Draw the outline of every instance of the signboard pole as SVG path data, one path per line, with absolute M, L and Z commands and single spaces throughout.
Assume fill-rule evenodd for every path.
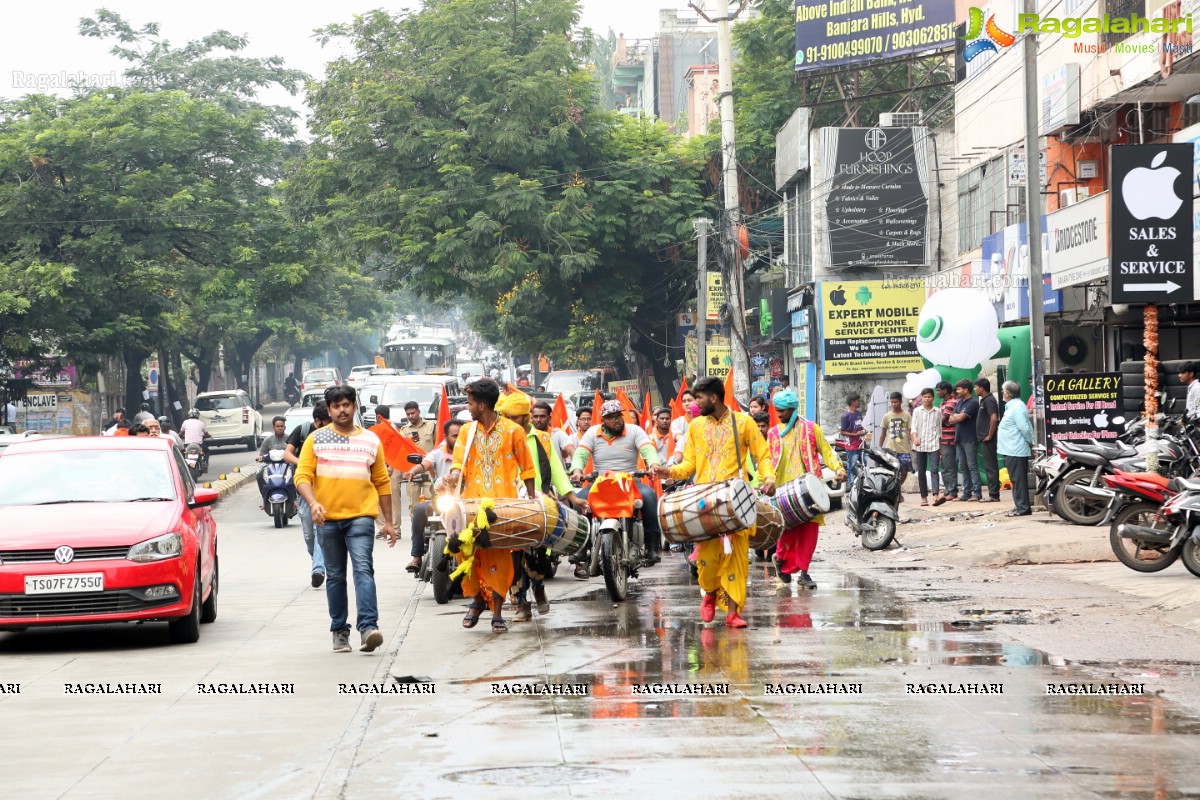
M 707 218 L 695 219 L 693 224 L 698 238 L 697 308 L 696 323 L 697 351 L 697 377 L 704 375 L 706 334 L 707 300 L 707 254 L 708 232 L 712 221 Z
M 1041 210 L 1041 181 L 1032 179 L 1028 158 L 1039 152 L 1038 143 L 1039 126 L 1038 113 L 1037 35 L 1027 32 L 1024 38 L 1025 136 L 1026 165 L 1027 171 L 1025 185 L 1029 261 L 1030 265 L 1029 286 L 1029 310 L 1032 357 L 1035 376 L 1041 373 L 1044 367 L 1044 291 Z M 1036 441 L 1045 446 L 1044 413 L 1034 408 L 1034 429 Z M 1024 0 L 1025 14 L 1037 14 L 1036 0 Z

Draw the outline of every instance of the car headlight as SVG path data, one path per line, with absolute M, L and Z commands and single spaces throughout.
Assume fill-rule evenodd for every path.
M 182 554 L 182 538 L 179 533 L 173 532 L 140 543 L 131 547 L 127 555 L 127 559 L 136 562 L 153 562 L 178 557 Z
M 445 514 L 452 510 L 456 503 L 456 498 L 451 495 L 442 495 L 436 499 L 436 508 L 439 514 Z

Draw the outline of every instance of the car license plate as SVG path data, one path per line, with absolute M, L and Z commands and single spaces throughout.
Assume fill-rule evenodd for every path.
M 83 573 L 76 574 L 41 576 L 25 576 L 25 594 L 29 595 L 74 593 L 104 591 L 104 573 Z
M 217 415 L 214 415 L 211 420 L 212 422 L 216 423 L 225 422 L 229 418 Z

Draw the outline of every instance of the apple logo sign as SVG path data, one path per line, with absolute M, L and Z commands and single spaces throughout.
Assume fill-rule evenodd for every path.
M 1174 182 L 1183 173 L 1172 167 L 1161 167 L 1167 155 L 1165 151 L 1155 156 L 1151 163 L 1151 168 L 1139 167 L 1129 171 L 1122 181 L 1122 198 L 1131 215 L 1140 221 L 1152 217 L 1169 220 L 1176 214 L 1183 202 L 1174 192 Z
M 837 289 L 831 291 L 829 296 L 831 304 L 835 306 L 843 306 L 846 302 L 846 297 L 844 289 L 839 285 Z
M 1109 423 L 1109 419 L 1106 412 L 1102 410 L 1094 416 L 1093 422 L 1097 429 L 1107 429 Z

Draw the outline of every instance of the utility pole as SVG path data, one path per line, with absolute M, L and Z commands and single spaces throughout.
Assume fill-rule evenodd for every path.
M 712 221 L 707 218 L 694 219 L 694 226 L 698 239 L 697 303 L 697 312 L 695 329 L 696 339 L 697 377 L 703 376 L 707 373 L 706 366 L 706 328 L 707 306 L 707 254 L 708 232 Z
M 738 237 L 741 225 L 732 88 L 732 56 L 730 24 L 745 7 L 747 0 L 742 0 L 737 11 L 730 15 L 728 0 L 716 0 L 717 17 L 711 18 L 693 3 L 688 3 L 704 20 L 717 25 L 722 155 L 723 161 L 723 199 L 722 240 L 726 249 L 730 273 L 726 286 L 727 300 L 731 313 L 731 323 L 734 333 L 731 342 L 731 351 L 735 393 L 741 402 L 748 402 L 750 386 L 750 366 L 746 340 L 744 278 L 740 260 Z
M 1044 291 L 1041 210 L 1040 151 L 1038 145 L 1039 116 L 1037 56 L 1037 36 L 1026 32 L 1023 45 L 1024 58 L 1026 182 L 1025 187 L 1029 260 L 1029 285 L 1030 331 L 1033 369 L 1032 386 L 1034 397 L 1041 397 L 1044 371 Z M 1044 402 L 1034 407 L 1034 430 L 1037 443 L 1046 445 Z M 1036 0 L 1024 0 L 1025 14 L 1037 14 Z

